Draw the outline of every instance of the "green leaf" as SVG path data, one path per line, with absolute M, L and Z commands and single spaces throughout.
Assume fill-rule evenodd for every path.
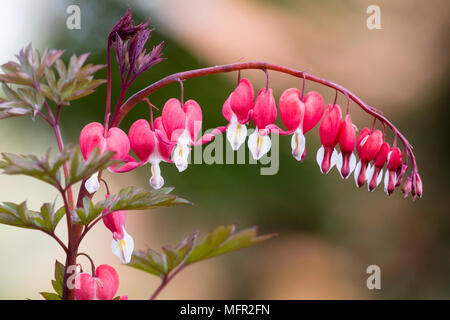
M 40 293 L 44 298 L 46 300 L 62 300 L 62 299 L 58 294 L 54 293 L 44 292 L 40 292 Z
M 177 247 L 166 246 L 162 248 L 162 253 L 160 254 L 150 248 L 145 252 L 141 251 L 137 251 L 133 253 L 131 261 L 128 265 L 148 273 L 161 277 L 161 278 L 168 274 L 183 262 L 188 256 L 192 250 L 198 233 L 194 233 L 194 235 L 188 238 L 185 238 Z
M 41 207 L 40 211 L 27 210 L 26 201 L 19 204 L 9 202 L 5 202 L 0 205 L 0 223 L 25 228 L 30 228 L 44 231 L 48 233 L 53 233 L 58 223 L 65 214 L 64 208 L 61 208 L 55 212 L 54 205 L 49 203 L 44 203 Z
M 109 211 L 126 210 L 146 210 L 158 207 L 162 207 L 179 205 L 192 204 L 190 201 L 178 197 L 169 193 L 174 189 L 172 188 L 163 188 L 155 190 L 147 190 L 140 188 L 131 186 L 121 190 L 118 194 L 110 197 L 104 201 L 106 206 L 109 207 Z
M 94 173 L 105 169 L 112 165 L 119 163 L 120 161 L 111 159 L 116 153 L 108 150 L 100 154 L 99 148 L 97 147 L 92 151 L 87 161 L 85 161 L 78 145 L 71 153 L 69 163 L 69 175 L 66 183 L 66 187 L 84 179 L 88 179 Z
M 276 234 L 270 234 L 258 236 L 256 227 L 246 229 L 236 233 L 234 224 L 225 226 L 220 226 L 205 235 L 202 239 L 198 240 L 197 236 L 198 232 L 195 232 L 193 236 L 185 239 L 175 247 L 166 246 L 162 248 L 162 252 L 158 254 L 155 250 L 149 249 L 146 251 L 137 251 L 133 252 L 131 262 L 127 265 L 162 278 L 168 277 L 171 272 L 175 270 L 179 270 L 193 263 L 257 244 L 265 240 L 272 238 Z
M 50 184 L 58 188 L 60 184 L 59 172 L 63 164 L 69 159 L 70 151 L 58 152 L 52 160 L 50 157 L 50 148 L 44 157 L 39 157 L 35 155 L 27 154 L 29 155 L 18 155 L 10 153 L 2 153 L 3 161 L 0 160 L 0 169 L 3 169 L 3 174 L 15 175 L 20 174 L 32 177 Z
M 75 210 L 76 213 L 79 220 L 80 221 L 75 221 L 80 224 L 88 225 L 95 219 L 106 209 L 103 202 L 102 202 L 95 204 L 92 201 L 88 196 L 87 196 L 83 198 L 83 207 L 77 208 Z
M 56 293 L 61 297 L 62 297 L 63 293 L 63 285 L 64 273 L 65 269 L 64 265 L 59 262 L 57 259 L 55 262 L 55 268 L 54 275 L 55 279 L 53 280 L 52 281 L 52 285 Z
M 128 187 L 121 190 L 116 195 L 112 195 L 106 199 L 94 204 L 90 198 L 86 196 L 83 200 L 83 206 L 74 210 L 78 218 L 77 223 L 87 225 L 103 213 L 102 212 L 108 210 L 106 214 L 120 210 L 147 210 L 159 207 L 171 206 L 187 204 L 191 204 L 190 202 L 175 195 L 169 194 L 174 188 L 164 188 L 157 190 L 147 190 L 135 187 Z
M 72 101 L 88 95 L 94 92 L 97 87 L 106 82 L 104 79 L 94 79 L 94 74 L 106 65 L 94 65 L 90 64 L 84 65 L 89 55 L 88 52 L 79 56 L 72 55 L 67 66 L 61 58 L 64 50 L 53 50 L 45 49 L 42 54 L 30 44 L 16 55 L 18 62 L 10 61 L 2 65 L 1 68 L 4 73 L 0 75 L 0 80 L 3 84 L 3 90 L 8 99 L 6 102 L 20 102 L 32 109 L 40 109 L 45 97 L 53 101 L 59 105 L 68 105 Z M 0 112 L 0 119 L 12 116 L 18 116 L 32 114 L 21 110 L 13 110 L 9 112 Z M 7 84 L 13 84 L 15 89 L 10 88 Z

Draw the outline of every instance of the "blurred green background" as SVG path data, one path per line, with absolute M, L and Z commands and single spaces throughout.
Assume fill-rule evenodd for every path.
M 449 102 L 449 6 L 448 1 L 436 1 L 430 6 L 420 1 L 377 1 L 381 9 L 382 30 L 369 30 L 366 25 L 368 1 L 298 1 L 292 0 L 196 1 L 11 1 L 2 2 L 3 23 L 0 34 L 4 45 L 0 52 L 4 63 L 31 40 L 39 48 L 66 48 L 65 61 L 73 53 L 91 52 L 89 63 L 106 63 L 106 37 L 109 30 L 130 5 L 135 24 L 151 17 L 151 26 L 156 28 L 148 45 L 153 46 L 164 40 L 164 61 L 140 77 L 128 91 L 134 92 L 171 73 L 212 65 L 247 60 L 262 60 L 301 69 L 310 69 L 312 73 L 343 85 L 380 110 L 396 124 L 414 146 L 424 186 L 424 198 L 414 202 L 403 197 L 399 189 L 389 198 L 380 188 L 372 193 L 356 188 L 352 177 L 344 182 L 335 169 L 326 176 L 321 175 L 314 158 L 319 144 L 317 127 L 307 134 L 307 156 L 303 163 L 296 162 L 291 155 L 289 138 L 280 138 L 280 166 L 277 175 L 260 176 L 260 165 L 192 165 L 182 174 L 172 165 L 162 163 L 162 172 L 167 185 L 176 187 L 175 193 L 194 202 L 194 207 L 166 208 L 152 212 L 128 214 L 127 230 L 135 239 L 136 249 L 176 243 L 197 228 L 207 231 L 217 225 L 236 222 L 239 229 L 257 224 L 262 233 L 278 232 L 278 237 L 255 247 L 193 266 L 182 272 L 162 294 L 160 298 L 227 299 L 257 299 L 450 298 L 450 241 L 449 232 L 447 150 Z M 0 299 L 38 298 L 37 291 L 49 291 L 55 257 L 62 260 L 60 249 L 49 239 L 37 232 L 0 225 Z M 118 268 L 121 281 L 119 292 L 133 299 L 147 298 L 159 281 L 139 271 L 122 266 L 110 251 L 110 233 L 100 224 L 88 237 L 82 249 L 94 257 L 97 264 L 109 263 Z M 203 107 L 204 129 L 226 124 L 221 113 L 222 104 L 234 87 L 236 74 L 212 76 L 185 81 L 185 99 L 193 98 Z M 55 143 L 45 122 L 26 118 L 2 120 L 0 126 L 0 151 L 43 154 L 47 146 Z M 103 121 L 106 87 L 102 86 L 96 92 L 64 109 L 62 116 L 63 136 L 67 142 L 76 144 L 81 128 L 91 121 Z M 55 197 L 51 190 L 28 179 L 2 176 L 0 182 L 1 201 L 28 201 L 36 206 Z M 115 191 L 126 185 L 147 186 L 151 168 L 146 166 L 131 173 L 105 176 Z M 302 84 L 298 79 L 271 73 L 271 83 L 277 100 L 284 89 Z M 179 97 L 179 85 L 173 84 L 151 95 L 151 102 L 161 108 L 170 97 Z M 81 30 L 67 30 L 66 25 L 66 7 L 77 3 L 81 9 Z M 373 263 L 381 267 L 381 290 L 368 290 L 366 268 Z M 135 119 L 148 118 L 148 108 L 140 103 L 120 125 L 126 132 Z M 351 110 L 354 121 L 360 128 L 372 122 L 352 103 Z M 253 81 L 256 91 L 265 84 L 264 74 L 258 70 L 243 73 Z M 319 90 L 327 102 L 332 102 L 334 91 L 307 82 L 307 90 Z M 119 72 L 113 67 L 113 106 L 120 90 Z M 106 78 L 106 70 L 102 70 L 97 76 Z M 65 237 L 62 223 L 57 230 Z M 339 97 L 339 103 L 345 105 L 345 98 Z

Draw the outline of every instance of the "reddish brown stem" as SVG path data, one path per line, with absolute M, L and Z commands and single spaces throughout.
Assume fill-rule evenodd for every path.
M 215 74 L 250 69 L 271 70 L 291 75 L 299 78 L 303 78 L 326 86 L 334 89 L 342 93 L 348 97 L 367 113 L 373 116 L 392 129 L 404 145 L 411 159 L 413 172 L 417 172 L 418 169 L 412 148 L 405 136 L 386 118 L 382 114 L 378 113 L 376 109 L 366 104 L 357 96 L 350 91 L 338 84 L 302 71 L 270 63 L 255 61 L 257 62 L 246 62 L 215 66 L 176 73 L 168 76 L 148 86 L 130 97 L 121 107 L 117 112 L 117 116 L 112 122 L 112 126 L 118 126 L 126 115 L 135 105 L 154 92 L 168 85 L 178 81 Z

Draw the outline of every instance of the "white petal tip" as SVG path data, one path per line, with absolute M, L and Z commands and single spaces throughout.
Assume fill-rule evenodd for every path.
M 98 172 L 95 172 L 87 181 L 86 179 L 85 186 L 86 190 L 91 194 L 99 190 L 100 186 L 100 184 L 98 178 Z

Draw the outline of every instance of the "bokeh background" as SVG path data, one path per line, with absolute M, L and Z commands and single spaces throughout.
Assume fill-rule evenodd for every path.
M 275 176 L 260 176 L 260 165 L 192 165 L 182 174 L 166 163 L 162 168 L 166 184 L 175 187 L 175 193 L 194 202 L 194 207 L 166 208 L 149 212 L 137 212 L 128 214 L 127 231 L 135 237 L 136 248 L 158 248 L 165 244 L 174 244 L 197 229 L 207 231 L 219 224 L 237 223 L 238 228 L 259 225 L 261 233 L 277 232 L 280 236 L 258 246 L 191 266 L 174 279 L 159 298 L 168 299 L 309 299 L 450 298 L 450 226 L 448 169 L 449 69 L 449 1 L 377 1 L 235 0 L 52 1 L 2 1 L 0 13 L 0 59 L 2 63 L 12 59 L 19 49 L 31 42 L 41 50 L 46 47 L 64 49 L 66 62 L 71 53 L 91 52 L 90 63 L 106 63 L 106 33 L 130 5 L 136 23 L 152 18 L 151 25 L 156 28 L 150 41 L 151 46 L 165 40 L 164 56 L 168 59 L 140 77 L 131 88 L 131 93 L 171 73 L 205 66 L 248 60 L 261 60 L 303 69 L 343 85 L 388 116 L 414 145 L 424 186 L 424 198 L 414 202 L 404 198 L 398 189 L 390 198 L 380 188 L 372 193 L 356 188 L 352 179 L 343 182 L 336 170 L 322 177 L 315 161 L 315 153 L 319 145 L 317 128 L 307 134 L 307 158 L 302 164 L 290 156 L 290 138 L 280 138 L 280 170 Z M 39 299 L 38 291 L 50 291 L 55 258 L 64 261 L 61 250 L 52 239 L 38 232 L 0 225 L 0 299 Z M 148 298 L 159 282 L 157 278 L 122 265 L 110 250 L 111 233 L 100 223 L 87 237 L 81 249 L 91 255 L 97 263 L 109 263 L 118 269 L 121 282 L 118 294 L 128 294 L 131 299 Z M 24 118 L 2 120 L 0 124 L 0 151 L 43 154 L 49 144 L 56 145 L 46 122 Z M 235 84 L 236 74 L 227 74 L 185 81 L 185 97 L 196 99 L 203 108 L 205 129 L 224 124 L 220 108 Z M 65 108 L 62 115 L 63 136 L 67 142 L 77 143 L 79 132 L 86 123 L 103 119 L 106 88 L 102 85 L 96 93 Z M 38 208 L 42 202 L 54 201 L 56 195 L 48 186 L 24 177 L 0 176 L 0 201 L 28 201 L 30 208 Z M 132 173 L 106 176 L 113 191 L 128 185 L 148 186 L 149 166 Z M 298 79 L 271 73 L 271 83 L 277 99 L 285 88 L 301 85 Z M 81 30 L 67 30 L 66 25 L 66 7 L 77 3 L 81 9 Z M 368 30 L 366 8 L 372 4 L 380 5 L 382 30 Z M 381 290 L 368 290 L 366 269 L 371 263 L 381 267 Z M 152 103 L 161 107 L 169 97 L 179 97 L 179 87 L 175 83 L 152 95 Z M 123 122 L 122 128 L 127 131 L 133 120 L 148 116 L 146 105 L 138 105 Z M 334 91 L 307 82 L 307 90 L 319 90 L 327 102 L 333 101 Z M 352 116 L 360 128 L 372 121 L 351 104 Z M 259 71 L 244 72 L 258 88 L 264 85 L 264 74 Z M 113 102 L 117 97 L 120 83 L 118 73 L 113 69 Z M 63 238 L 67 237 L 62 222 L 56 231 Z M 340 96 L 339 102 L 345 106 L 345 99 Z M 79 260 L 88 269 L 88 261 Z M 98 76 L 107 77 L 104 69 Z

